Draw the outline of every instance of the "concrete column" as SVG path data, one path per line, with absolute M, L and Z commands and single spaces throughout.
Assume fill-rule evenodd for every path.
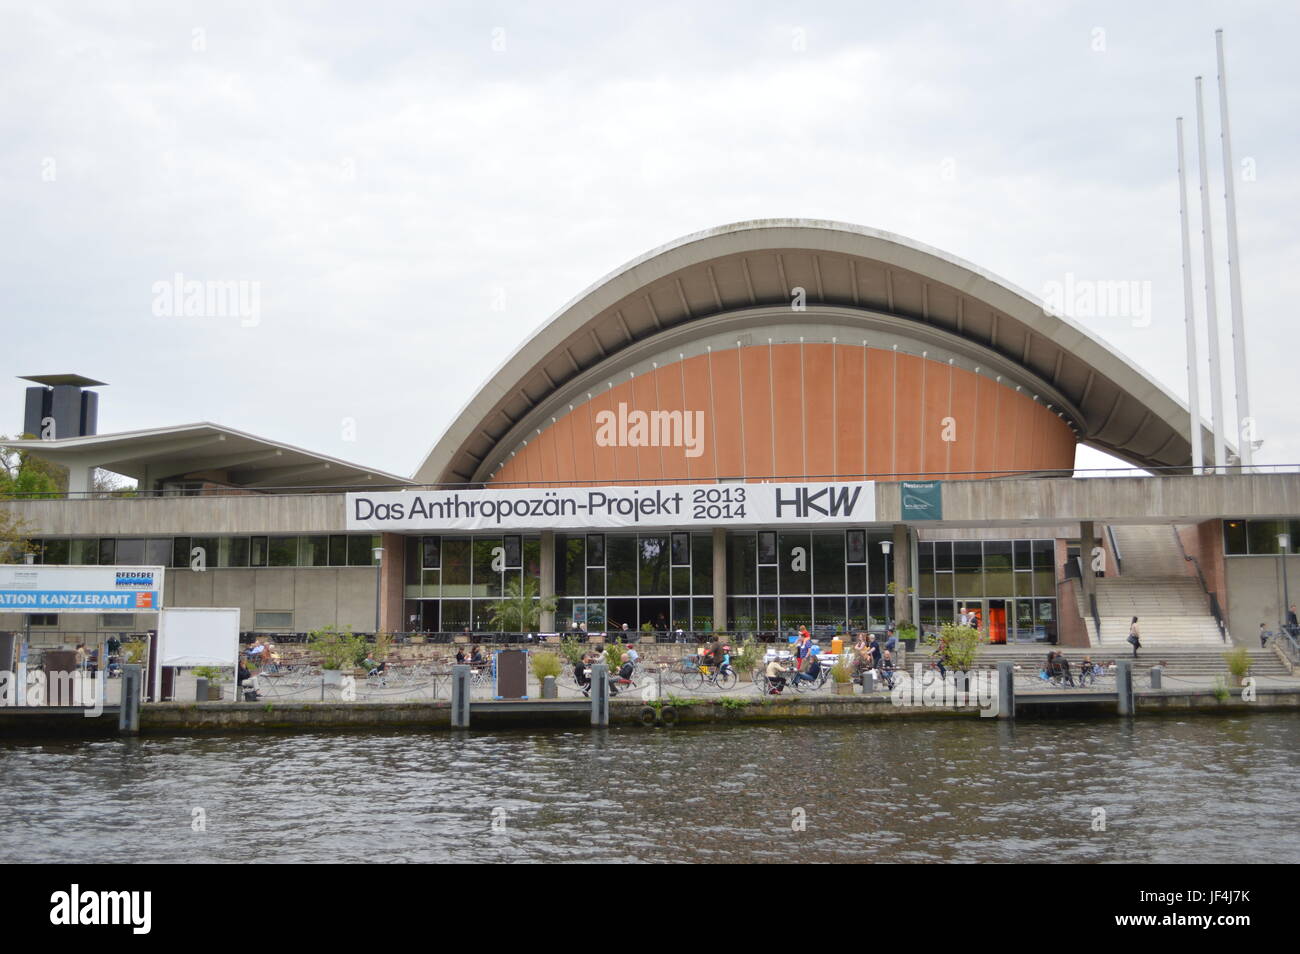
M 1134 704 L 1132 678 L 1132 661 L 1128 659 L 1118 659 L 1116 663 L 1116 681 L 1118 698 L 1117 707 L 1118 714 L 1124 716 L 1132 716 L 1134 712 Z
M 553 530 L 542 530 L 540 537 L 540 571 L 539 596 L 543 600 L 555 597 L 555 536 Z M 555 612 L 544 609 L 540 615 L 539 631 L 548 633 L 555 632 Z
M 558 690 L 555 676 L 546 676 L 543 681 L 541 692 L 541 699 L 558 699 Z
M 1157 665 L 1151 668 L 1150 673 L 1150 687 L 1153 689 L 1162 689 L 1162 683 L 1163 667 Z
M 712 531 L 713 557 L 713 630 L 724 631 L 728 629 L 727 608 L 727 565 L 726 530 L 721 527 L 714 527 Z
M 1008 660 L 997 662 L 997 690 L 998 708 L 997 719 L 1015 720 L 1015 692 L 1013 663 Z
M 380 632 L 406 632 L 409 626 L 404 614 L 406 535 L 385 532 L 381 537 L 380 546 L 384 549 L 379 581 L 381 596 L 380 615 Z
M 1095 578 L 1092 568 L 1093 550 L 1097 545 L 1095 530 L 1095 525 L 1093 521 L 1081 521 L 1079 525 L 1080 541 L 1080 553 L 1082 576 L 1082 585 L 1085 598 L 1094 593 L 1096 588 Z
M 143 677 L 142 667 L 136 663 L 122 666 L 122 672 L 120 688 L 121 696 L 119 711 L 119 733 L 125 735 L 138 735 L 141 692 Z
M 467 728 L 470 723 L 470 666 L 462 664 L 452 666 L 451 707 L 451 727 L 456 728 Z
M 897 623 L 913 621 L 912 601 L 907 592 L 911 584 L 912 574 L 911 545 L 909 527 L 905 524 L 894 524 L 893 528 L 892 561 L 892 581 L 895 585 L 892 609 L 892 615 Z
M 208 702 L 208 696 L 209 680 L 205 677 L 198 677 L 195 682 L 196 690 L 196 701 L 201 702 Z
M 591 680 L 590 697 L 592 706 L 591 715 L 591 725 L 599 727 L 606 727 L 609 723 L 609 693 L 608 670 L 606 663 L 596 663 L 591 668 Z

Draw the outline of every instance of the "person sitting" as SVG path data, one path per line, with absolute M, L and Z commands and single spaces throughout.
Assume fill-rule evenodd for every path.
M 801 681 L 814 682 L 820 674 L 820 662 L 816 653 L 810 652 L 804 658 L 800 670 L 796 673 L 791 681 L 791 686 L 797 686 Z
M 894 689 L 896 668 L 891 650 L 885 649 L 882 654 L 878 669 L 885 684 L 890 690 Z
M 618 671 L 618 681 L 620 685 L 627 686 L 631 686 L 635 669 L 635 662 L 630 658 L 625 658 Z
M 1063 684 L 1072 687 L 1076 686 L 1072 677 L 1068 660 L 1063 653 L 1056 653 L 1053 665 L 1052 676 L 1057 679 Z
M 584 653 L 581 657 L 574 665 L 574 680 L 578 687 L 585 693 L 589 690 L 590 684 L 590 679 L 588 671 L 588 667 L 590 658 L 589 654 Z
M 765 667 L 765 674 L 767 681 L 767 689 L 770 694 L 781 694 L 786 685 L 786 674 L 789 670 L 784 667 L 779 659 L 774 657 Z

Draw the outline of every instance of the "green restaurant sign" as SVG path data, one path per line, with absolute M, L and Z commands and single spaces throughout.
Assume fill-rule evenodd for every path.
M 938 481 L 915 482 L 903 481 L 901 485 L 901 517 L 902 521 L 917 520 L 943 520 L 942 501 L 942 483 Z

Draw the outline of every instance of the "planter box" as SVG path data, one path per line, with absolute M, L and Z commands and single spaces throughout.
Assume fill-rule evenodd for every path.
M 342 670 L 333 670 L 325 669 L 321 671 L 325 686 L 337 686 L 341 685 L 342 679 Z
M 422 635 L 413 635 L 409 637 L 409 642 L 413 644 L 424 644 L 426 641 L 426 637 Z
M 224 695 L 222 685 L 208 685 L 208 701 L 220 701 Z
M 844 683 L 839 683 L 837 682 L 833 684 L 834 695 L 854 695 L 854 687 L 852 682 Z

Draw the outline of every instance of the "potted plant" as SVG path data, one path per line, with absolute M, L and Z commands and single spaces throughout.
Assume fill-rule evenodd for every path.
M 898 639 L 904 646 L 907 652 L 914 652 L 916 649 L 918 633 L 917 628 L 912 622 L 904 621 L 897 624 L 895 629 L 895 633 Z
M 940 655 L 945 667 L 957 674 L 957 692 L 965 692 L 968 688 L 964 681 L 966 677 L 973 668 L 982 644 L 987 641 L 986 636 L 976 628 L 953 623 L 944 623 L 937 638 L 933 633 L 926 640 L 936 654 Z
M 742 681 L 751 681 L 753 673 L 762 666 L 766 651 L 764 646 L 752 637 L 746 637 L 739 645 L 732 654 L 732 667 Z
M 854 673 L 854 663 L 851 653 L 841 653 L 830 671 L 834 686 L 834 695 L 853 695 L 853 690 L 852 678 Z
M 531 667 L 540 687 L 544 688 L 546 677 L 554 677 L 557 682 L 563 668 L 563 663 L 560 655 L 552 652 L 539 652 L 530 653 Z
M 225 680 L 224 672 L 216 666 L 200 666 L 194 668 L 193 673 L 196 678 L 204 678 L 208 680 L 208 701 L 220 701 L 224 694 L 223 684 Z
M 319 655 L 322 671 L 326 685 L 341 685 L 343 669 L 352 669 L 360 665 L 366 657 L 367 649 L 364 637 L 352 633 L 350 625 L 343 630 L 327 627 L 310 632 L 308 641 L 310 648 Z
M 1243 646 L 1238 646 L 1224 653 L 1224 658 L 1233 680 L 1233 685 L 1241 687 L 1250 670 L 1251 662 L 1248 650 Z
M 539 587 L 536 579 L 528 578 L 521 582 L 516 578 L 506 583 L 503 596 L 488 606 L 489 616 L 501 632 L 515 633 L 536 632 L 541 614 L 554 612 L 558 602 L 554 597 L 538 598 Z

